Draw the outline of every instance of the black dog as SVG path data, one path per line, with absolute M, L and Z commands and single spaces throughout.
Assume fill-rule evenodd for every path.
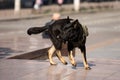
M 37 34 L 47 30 L 49 34 L 49 36 L 54 46 L 51 47 L 48 51 L 48 55 L 50 62 L 50 64 L 55 65 L 53 64 L 57 64 L 53 61 L 52 56 L 53 54 L 56 50 L 57 55 L 56 53 L 57 56 L 63 64 L 67 64 L 67 63 L 64 59 L 61 54 L 61 51 L 60 51 L 62 48 L 63 39 L 60 38 L 60 35 L 63 31 L 64 26 L 67 24 L 72 23 L 70 22 L 74 19 L 71 19 L 68 17 L 64 19 L 60 19 L 55 21 L 52 20 L 49 24 L 42 27 L 35 27 L 29 28 L 27 32 L 29 35 L 33 34 Z
M 73 19 L 66 18 L 68 19 L 61 19 L 54 22 L 48 26 L 41 27 L 37 27 L 31 28 L 28 30 L 28 34 L 36 34 L 46 30 L 48 30 L 50 37 L 51 41 L 52 41 L 54 46 L 51 47 L 48 52 L 48 56 L 50 60 L 51 65 L 52 64 L 57 64 L 52 60 L 52 56 L 55 50 L 56 50 L 58 58 L 60 59 L 62 63 L 67 64 L 67 63 L 61 55 L 61 52 L 60 51 L 62 47 L 62 43 L 64 42 L 64 43 L 68 42 L 67 45 L 68 45 L 69 57 L 71 62 L 73 66 L 76 66 L 76 63 L 73 57 L 73 49 L 77 47 L 80 48 L 83 55 L 83 61 L 85 68 L 86 69 L 90 69 L 90 68 L 87 62 L 86 57 L 86 45 L 85 47 L 86 40 L 86 36 L 88 36 L 88 34 L 87 27 L 82 26 L 78 21 L 78 20 L 73 21 L 75 22 L 69 22 Z

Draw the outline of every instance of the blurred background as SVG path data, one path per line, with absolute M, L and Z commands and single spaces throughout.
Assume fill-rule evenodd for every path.
M 13 9 L 14 8 L 15 0 L 0 0 L 0 9 Z M 35 0 L 20 0 L 21 4 L 21 8 L 32 8 L 34 6 Z M 104 2 L 109 2 L 113 1 L 111 2 L 116 1 L 120 1 L 120 0 L 80 0 L 81 3 L 89 2 L 87 3 L 95 2 L 93 3 L 99 2 L 97 3 Z M 43 2 L 43 6 L 53 5 L 57 4 L 57 0 L 42 0 Z M 64 0 L 63 2 L 64 6 L 66 4 L 73 4 L 73 1 L 75 0 Z
M 0 21 L 2 18 L 2 20 L 7 18 L 7 19 L 12 17 L 13 18 L 18 17 L 16 18 L 26 16 L 26 17 L 30 17 L 32 15 L 36 15 L 36 14 L 40 15 L 45 14 L 45 15 L 47 14 L 51 15 L 55 12 L 63 13 L 80 12 L 93 12 L 107 10 L 114 9 L 118 9 L 120 8 L 119 6 L 119 2 L 120 0 L 0 0 Z
M 3 13 L 8 13 L 9 15 L 7 16 L 9 16 L 11 12 L 11 15 L 16 12 L 25 11 L 26 9 L 26 12 L 21 12 L 21 14 L 28 12 L 27 13 L 27 14 L 36 13 L 48 13 L 58 11 L 62 12 L 64 11 L 68 12 L 69 11 L 79 11 L 77 10 L 85 11 L 89 9 L 93 10 L 94 9 L 109 8 L 107 9 L 111 8 L 115 8 L 119 5 L 115 5 L 118 4 L 120 0 L 0 0 L 0 14 L 1 16 L 6 14 Z M 8 10 L 9 10 L 9 14 L 8 12 L 3 12 L 7 10 Z

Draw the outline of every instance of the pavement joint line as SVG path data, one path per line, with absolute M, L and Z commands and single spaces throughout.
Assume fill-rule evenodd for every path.
M 38 70 L 32 71 L 34 72 L 38 72 L 42 70 L 42 71 L 46 71 L 47 68 L 49 68 L 49 66 L 41 68 Z M 24 78 L 25 77 L 33 74 L 34 76 L 34 73 L 27 73 L 27 74 L 23 76 L 24 75 L 20 76 L 20 78 Z
M 114 72 L 104 78 L 102 79 L 105 80 L 114 75 L 119 72 Z
M 120 12 L 114 14 L 114 16 L 113 13 L 105 14 L 104 13 L 98 13 L 96 15 L 94 15 L 94 17 L 93 17 L 93 15 L 92 16 L 86 16 L 82 18 L 83 20 L 91 20 L 91 19 L 95 19 L 97 17 L 97 21 L 98 19 L 103 19 L 103 18 L 106 18 L 106 19 L 110 17 L 115 17 L 120 15 Z M 98 15 L 100 15 L 98 16 Z M 95 17 L 95 18 L 94 18 Z
M 25 31 L 21 30 L 22 31 L 12 31 L 8 32 L 0 33 L 0 35 L 8 35 L 18 33 L 25 33 Z M 28 32 L 26 32 L 26 33 L 27 33 Z
M 47 15 L 43 14 L 45 15 L 41 14 L 43 15 L 34 15 L 33 17 L 33 15 L 22 17 L 18 16 L 20 17 L 16 17 L 4 19 L 0 19 L 0 22 L 7 22 L 12 21 L 10 22 L 14 21 L 23 20 L 35 19 L 42 18 L 46 16 L 51 16 L 52 14 Z
M 114 19 L 112 19 L 108 18 L 110 19 L 103 19 L 105 20 L 98 19 L 94 21 L 91 22 L 87 21 L 86 24 L 88 25 L 99 24 L 112 22 L 116 22 L 116 20 L 120 21 L 120 18 L 119 18 L 114 21 L 112 20 Z
M 98 48 L 108 46 L 114 43 L 120 42 L 120 38 L 113 38 L 115 39 L 111 39 L 100 42 L 89 46 L 88 47 L 87 49 L 89 53 L 90 52 L 93 51 Z

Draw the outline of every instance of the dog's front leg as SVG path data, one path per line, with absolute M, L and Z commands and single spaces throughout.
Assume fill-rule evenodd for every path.
M 56 65 L 56 63 L 54 62 L 52 58 L 53 54 L 54 53 L 56 49 L 55 48 L 53 44 L 52 46 L 48 51 L 48 57 L 51 65 Z
M 59 59 L 62 63 L 66 65 L 67 63 L 63 57 L 62 58 L 61 51 L 59 50 L 56 51 L 57 54 L 56 54 Z
M 86 70 L 90 70 L 91 69 L 88 64 L 87 62 L 86 55 L 86 47 L 84 46 L 82 46 L 81 49 L 83 62 L 84 66 Z
M 71 64 L 76 67 L 76 65 L 77 65 L 73 56 L 73 50 L 69 51 L 69 56 L 68 54 Z

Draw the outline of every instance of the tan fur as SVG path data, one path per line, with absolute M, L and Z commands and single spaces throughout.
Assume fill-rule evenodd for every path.
M 76 66 L 76 63 L 73 56 L 73 51 L 70 51 L 69 56 L 68 54 L 71 64 L 74 66 Z
M 59 50 L 56 51 L 57 55 L 57 56 L 59 59 L 63 64 L 67 64 L 67 63 L 63 57 L 62 58 L 61 51 Z
M 55 65 L 56 64 L 53 60 L 52 58 L 53 54 L 55 51 L 56 50 L 54 46 L 52 46 L 48 51 L 48 56 L 50 63 L 50 64 Z
M 52 46 L 48 51 L 48 57 L 51 65 L 56 65 L 56 64 L 53 60 L 53 58 L 52 58 L 55 51 L 56 51 L 57 56 L 59 59 L 63 64 L 67 64 L 67 63 L 63 57 L 62 58 L 61 51 L 60 50 L 56 50 L 54 46 Z
M 90 69 L 89 65 L 88 64 L 86 60 L 85 62 L 84 53 L 82 53 L 83 64 L 84 64 L 85 69 Z

